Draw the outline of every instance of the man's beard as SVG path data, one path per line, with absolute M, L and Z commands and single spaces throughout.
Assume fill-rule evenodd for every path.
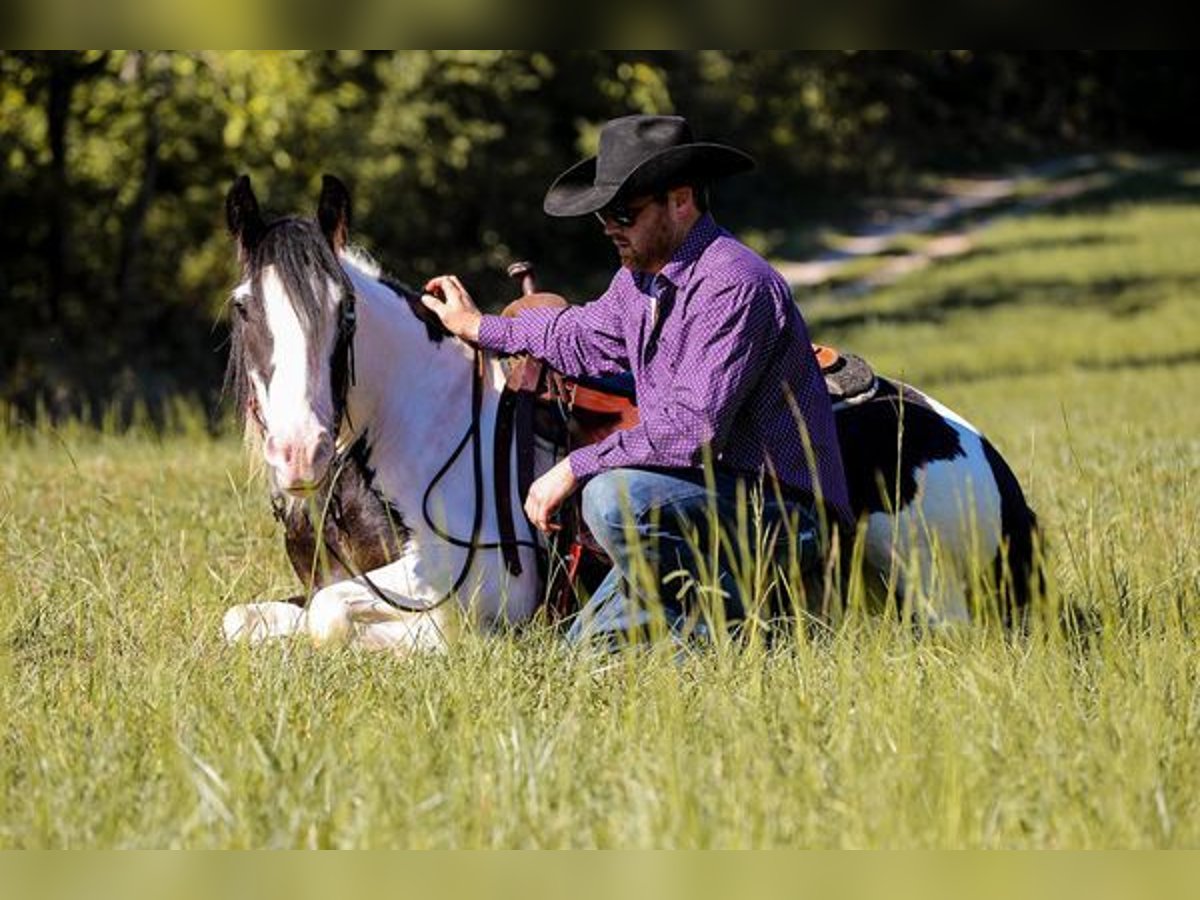
M 636 252 L 632 245 L 626 241 L 620 241 L 614 240 L 613 243 L 618 254 L 621 265 L 632 270 L 636 270 L 638 264 L 641 260 L 641 255 Z
M 660 233 L 645 238 L 640 249 L 635 248 L 632 243 L 626 240 L 612 240 L 620 258 L 621 265 L 633 271 L 643 272 L 650 271 L 652 265 L 657 261 L 660 265 L 665 264 L 670 255 L 669 249 L 671 244 L 670 234 L 665 229 Z
M 627 238 L 616 236 L 612 239 L 613 245 L 617 247 L 617 254 L 620 258 L 620 264 L 631 271 L 640 272 L 654 271 L 664 266 L 671 257 L 672 247 L 677 246 L 670 224 L 661 220 L 656 227 L 643 232 L 636 246 Z

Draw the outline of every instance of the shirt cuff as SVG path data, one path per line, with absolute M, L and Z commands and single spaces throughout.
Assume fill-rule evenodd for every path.
M 571 452 L 567 458 L 571 471 L 578 481 L 596 474 L 602 469 L 597 444 L 591 444 Z
M 513 320 L 493 315 L 483 315 L 480 320 L 477 344 L 483 349 L 503 353 L 508 352 L 508 342 L 510 337 Z

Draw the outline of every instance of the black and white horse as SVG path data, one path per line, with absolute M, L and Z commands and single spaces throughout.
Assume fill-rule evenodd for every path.
M 890 596 L 925 623 L 968 621 L 977 602 L 985 602 L 1009 623 L 1017 621 L 1043 586 L 1036 516 L 1028 505 L 1016 476 L 990 441 L 968 421 L 919 390 L 901 382 L 878 377 L 869 392 L 834 405 L 835 418 L 852 507 L 859 524 L 867 589 L 877 602 Z
M 309 600 L 244 604 L 230 609 L 223 620 L 226 637 L 252 640 L 305 632 L 317 641 L 399 649 L 438 646 L 445 640 L 450 605 L 464 606 L 481 626 L 525 621 L 535 613 L 542 595 L 533 534 L 522 529 L 517 574 L 501 552 L 491 457 L 479 449 L 490 445 L 505 377 L 498 359 L 436 332 L 415 295 L 381 278 L 376 266 L 348 248 L 349 194 L 338 180 L 326 175 L 316 220 L 294 217 L 265 222 L 247 177 L 238 178 L 227 196 L 227 221 L 238 246 L 243 278 L 232 293 L 232 346 L 228 373 L 252 442 L 260 445 L 271 479 L 277 516 L 285 523 L 288 554 L 302 581 L 317 587 Z M 1023 604 L 1030 574 L 1032 515 L 1011 472 L 988 442 L 965 421 L 909 387 L 881 380 L 871 398 L 839 408 L 838 423 L 853 502 L 865 525 L 865 558 L 871 579 L 926 607 L 921 614 L 932 619 L 966 619 L 970 579 L 983 562 L 1012 570 L 1016 605 Z M 537 471 L 553 464 L 553 449 L 538 446 Z M 510 473 L 511 509 L 522 509 L 515 473 Z

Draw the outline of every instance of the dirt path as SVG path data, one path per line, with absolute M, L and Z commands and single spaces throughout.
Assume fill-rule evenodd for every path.
M 1158 162 L 1149 158 L 1122 159 L 1120 166 L 1103 156 L 1083 155 L 1049 161 L 1009 175 L 939 179 L 931 197 L 890 203 L 895 212 L 847 233 L 826 238 L 829 249 L 812 259 L 801 261 L 778 260 L 773 263 L 794 288 L 823 289 L 836 295 L 859 296 L 896 281 L 939 260 L 964 255 L 974 247 L 977 233 L 1001 220 L 1034 212 L 1109 187 L 1125 176 L 1154 167 Z

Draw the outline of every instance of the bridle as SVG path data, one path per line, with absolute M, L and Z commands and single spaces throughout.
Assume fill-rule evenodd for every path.
M 331 383 L 334 411 L 333 434 L 336 439 L 341 433 L 343 419 L 348 420 L 347 408 L 349 389 L 356 384 L 354 349 L 354 338 L 356 330 L 356 300 L 352 287 L 344 282 L 338 304 L 337 322 L 334 348 L 331 358 Z
M 426 525 L 440 538 L 453 546 L 466 549 L 467 553 L 453 584 L 440 598 L 430 604 L 408 604 L 390 595 L 373 582 L 365 572 L 358 572 L 333 544 L 322 537 L 322 544 L 338 564 L 355 578 L 361 580 L 378 600 L 400 611 L 416 613 L 433 611 L 451 599 L 465 583 L 478 551 L 515 545 L 532 548 L 536 553 L 543 550 L 536 541 L 509 540 L 480 542 L 479 538 L 482 528 L 484 501 L 483 442 L 481 423 L 484 387 L 485 359 L 483 351 L 475 346 L 472 358 L 472 386 L 471 419 L 462 438 L 426 487 L 422 499 L 422 514 Z M 454 536 L 438 526 L 430 514 L 429 502 L 435 488 L 452 468 L 469 443 L 471 447 L 474 497 L 471 534 L 469 540 Z M 354 341 L 356 326 L 355 295 L 351 285 L 343 283 L 338 305 L 338 322 L 334 348 L 330 361 L 334 412 L 333 435 L 340 436 L 344 421 L 352 429 L 348 409 L 348 390 L 356 384 Z M 350 459 L 353 442 L 347 440 L 329 465 L 333 473 L 319 527 L 323 522 L 335 495 L 338 478 Z

